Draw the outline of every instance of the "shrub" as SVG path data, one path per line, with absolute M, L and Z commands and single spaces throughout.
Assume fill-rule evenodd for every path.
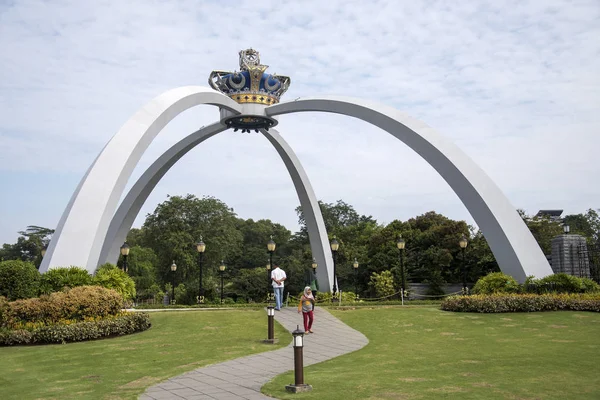
M 592 280 L 587 278 L 581 278 L 563 273 L 558 273 L 539 279 L 535 279 L 532 277 L 528 277 L 524 285 L 524 291 L 531 293 L 536 293 L 540 294 L 545 293 L 592 293 L 600 291 L 600 286 Z
M 320 304 L 324 304 L 331 303 L 332 299 L 332 292 L 317 292 L 316 302 Z M 341 291 L 341 300 L 342 304 L 348 303 L 356 301 L 355 293 L 346 291 Z M 293 299 L 294 303 L 293 306 L 296 306 L 299 300 L 303 293 L 299 293 L 297 297 Z
M 472 292 L 476 294 L 512 293 L 518 293 L 520 289 L 518 282 L 511 276 L 498 272 L 493 272 L 479 279 L 473 287 Z
M 18 260 L 9 260 L 0 262 L 0 296 L 4 296 L 11 300 L 30 298 L 37 296 L 38 292 L 40 275 L 38 271 L 33 264 Z
M 441 305 L 441 309 L 446 311 L 463 312 L 493 313 L 516 312 L 555 311 L 560 310 L 589 311 L 600 312 L 600 296 L 587 294 L 545 294 L 541 295 L 531 294 L 503 294 L 462 296 L 453 296 L 444 300 Z
M 41 275 L 40 284 L 40 294 L 47 294 L 63 290 L 64 287 L 71 288 L 81 286 L 92 285 L 92 276 L 85 269 L 78 267 L 72 266 L 68 268 L 54 268 Z
M 80 322 L 56 324 L 43 326 L 35 326 L 30 329 L 18 329 L 14 330 L 0 329 L 0 345 L 8 346 L 13 345 L 72 342 L 97 339 L 104 337 L 117 336 L 124 335 L 146 330 L 151 326 L 148 313 L 125 313 L 119 315 L 106 317 L 101 319 Z
M 134 281 L 123 271 L 111 264 L 105 264 L 97 269 L 93 279 L 93 283 L 102 287 L 115 290 L 118 293 L 126 300 L 131 300 L 135 298 L 136 294 Z
M 593 280 L 589 278 L 580 278 L 581 280 L 581 284 L 582 292 L 585 293 L 593 293 L 600 292 L 600 285 Z
M 56 292 L 49 295 L 44 295 L 39 298 L 20 300 L 8 303 L 0 321 L 0 326 L 11 328 L 18 324 L 27 322 L 47 324 L 57 323 L 62 320 L 75 320 L 80 321 L 86 318 L 105 317 L 118 314 L 121 310 L 123 298 L 115 291 L 96 286 L 81 286 L 62 292 Z
M 394 282 L 393 277 L 391 271 L 387 270 L 380 273 L 373 272 L 370 278 L 369 286 L 373 288 L 375 292 L 377 298 L 389 296 L 395 294 Z

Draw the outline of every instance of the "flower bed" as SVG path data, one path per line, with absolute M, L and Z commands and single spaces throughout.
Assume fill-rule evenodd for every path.
M 87 318 L 83 321 L 65 320 L 55 324 L 45 324 L 41 322 L 28 322 L 15 324 L 14 329 L 0 328 L 0 345 L 4 346 L 34 344 L 64 343 L 91 340 L 107 337 L 125 335 L 146 330 L 151 326 L 149 315 L 145 313 L 121 313 L 116 315 L 100 318 Z
M 30 344 L 61 343 L 90 340 L 106 337 L 124 335 L 145 330 L 151 326 L 148 314 L 140 313 L 122 313 L 123 298 L 116 291 L 97 286 L 80 286 L 60 292 L 53 293 L 36 298 L 8 302 L 4 297 L 0 297 L 0 346 Z
M 446 311 L 463 312 L 494 313 L 551 311 L 564 310 L 600 312 L 600 295 L 596 294 L 544 294 L 540 295 L 532 294 L 516 294 L 500 293 L 502 294 L 459 296 L 453 296 L 442 301 L 441 309 Z

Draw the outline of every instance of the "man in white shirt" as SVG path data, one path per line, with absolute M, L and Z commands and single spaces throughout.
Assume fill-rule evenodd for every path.
M 284 282 L 287 278 L 285 272 L 281 269 L 280 269 L 278 265 L 274 265 L 274 268 L 271 273 L 272 285 L 274 290 L 275 302 L 276 302 L 275 309 L 279 311 L 281 309 L 283 296 L 284 286 Z

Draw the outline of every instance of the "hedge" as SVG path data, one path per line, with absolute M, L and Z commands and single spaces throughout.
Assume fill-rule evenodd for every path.
M 19 323 L 31 322 L 47 324 L 57 323 L 62 320 L 72 320 L 81 321 L 86 318 L 105 317 L 118 314 L 122 309 L 123 299 L 116 291 L 97 286 L 80 286 L 62 292 L 58 292 L 36 298 L 6 302 L 0 301 L 0 327 L 10 328 Z
M 446 311 L 463 312 L 491 313 L 522 312 L 555 311 L 563 310 L 600 312 L 600 295 L 596 294 L 544 294 L 540 295 L 532 294 L 493 294 L 491 295 L 453 296 L 445 299 L 441 305 L 441 309 Z
M 13 330 L 5 329 L 0 329 L 0 345 L 5 346 L 35 344 L 42 344 L 76 342 L 130 334 L 146 330 L 151 327 L 149 314 L 145 313 L 126 313 L 113 316 L 98 320 L 40 326 L 35 326 L 29 329 L 17 329 Z

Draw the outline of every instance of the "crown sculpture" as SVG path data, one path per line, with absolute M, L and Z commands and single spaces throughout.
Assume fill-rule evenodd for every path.
M 264 73 L 269 66 L 261 64 L 259 52 L 251 48 L 239 51 L 239 59 L 240 71 L 212 71 L 208 80 L 210 87 L 226 95 L 238 103 L 243 104 L 253 103 L 266 106 L 277 104 L 290 85 L 290 77 Z M 276 121 L 270 118 L 258 116 L 243 116 L 228 119 L 224 122 L 235 130 L 242 129 L 242 132 L 248 132 L 252 129 L 258 132 L 258 129 L 267 129 L 275 125 Z

